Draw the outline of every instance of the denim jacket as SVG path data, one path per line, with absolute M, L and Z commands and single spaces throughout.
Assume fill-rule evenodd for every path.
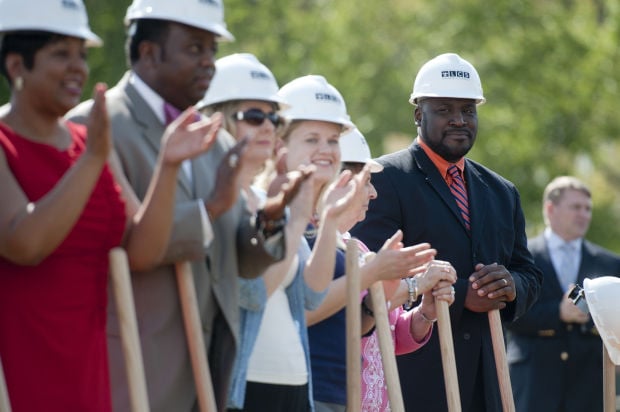
M 261 277 L 254 279 L 239 278 L 240 284 L 240 344 L 234 364 L 232 374 L 227 407 L 233 409 L 242 409 L 245 397 L 247 369 L 251 353 L 258 334 L 267 299 L 266 287 Z M 309 399 L 311 410 L 314 412 L 311 370 L 307 329 L 305 311 L 316 309 L 323 301 L 327 293 L 327 289 L 321 292 L 316 292 L 307 286 L 304 279 L 304 268 L 310 253 L 310 249 L 305 239 L 302 239 L 297 253 L 299 258 L 297 272 L 292 282 L 286 289 L 286 293 L 293 320 L 296 322 L 305 354 L 308 377 Z

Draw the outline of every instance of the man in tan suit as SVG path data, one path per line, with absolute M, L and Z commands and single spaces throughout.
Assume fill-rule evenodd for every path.
M 191 260 L 215 392 L 219 410 L 224 410 L 230 373 L 238 339 L 238 305 L 237 276 L 257 277 L 268 265 L 283 257 L 284 247 L 282 225 L 284 203 L 272 202 L 273 208 L 266 208 L 256 217 L 250 216 L 239 193 L 236 179 L 243 143 L 234 146 L 234 140 L 225 132 L 220 130 L 217 140 L 208 152 L 185 165 L 178 179 L 174 228 L 164 264 L 150 271 L 132 274 L 133 286 L 151 410 L 158 412 L 188 412 L 197 408 L 196 394 L 185 336 L 173 265 L 176 261 Z M 135 0 L 127 11 L 128 37 L 127 47 L 131 70 L 106 95 L 115 147 L 126 177 L 139 198 L 144 197 L 159 152 L 160 140 L 170 113 L 187 109 L 204 96 L 214 72 L 214 62 L 218 39 L 233 39 L 224 24 L 221 0 Z M 114 411 L 130 411 L 130 405 L 115 305 L 108 304 L 108 340 Z M 90 101 L 80 105 L 68 115 L 75 120 L 84 119 L 91 107 Z

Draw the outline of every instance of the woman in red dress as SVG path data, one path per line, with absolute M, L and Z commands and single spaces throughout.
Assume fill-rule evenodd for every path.
M 0 353 L 13 411 L 110 411 L 110 400 L 105 329 L 108 273 L 108 253 L 112 247 L 126 247 L 132 269 L 143 270 L 157 264 L 166 246 L 171 228 L 176 175 L 182 161 L 207 151 L 222 121 L 218 117 L 192 124 L 194 113 L 189 110 L 169 126 L 162 138 L 162 149 L 148 194 L 141 205 L 123 178 L 114 156 L 105 104 L 105 85 L 97 85 L 88 128 L 63 120 L 62 116 L 79 102 L 88 73 L 85 49 L 102 41 L 89 29 L 82 0 L 60 1 L 38 0 L 25 3 L 20 0 L 0 1 L 0 27 L 3 35 L 0 50 L 0 70 L 11 86 L 10 110 L 0 117 L 0 327 Z

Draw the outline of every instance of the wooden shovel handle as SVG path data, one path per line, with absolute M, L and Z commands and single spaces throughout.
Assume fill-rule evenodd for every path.
M 346 341 L 347 397 L 347 411 L 357 411 L 361 410 L 361 318 L 360 297 L 359 252 L 357 241 L 351 238 L 347 243 L 346 258 L 346 285 L 347 289 L 346 312 Z
M 394 345 L 389 322 L 387 306 L 382 282 L 375 282 L 370 288 L 370 293 L 372 301 L 375 321 L 375 328 L 379 344 L 384 373 L 384 377 L 386 382 L 391 411 L 396 412 L 405 412 L 404 404 L 399 377 L 395 355 Z
M 8 392 L 1 363 L 0 360 L 0 412 L 11 412 L 11 408 L 9 398 Z
M 175 267 L 180 300 L 183 314 L 185 329 L 197 393 L 199 407 L 201 412 L 213 412 L 217 411 L 216 404 L 211 377 L 209 369 L 200 316 L 198 308 L 195 285 L 191 266 L 189 262 L 185 261 L 176 263 Z
M 603 345 L 603 388 L 604 412 L 616 412 L 616 382 L 615 367 L 604 344 Z
M 133 412 L 149 412 L 149 406 L 143 360 L 140 343 L 130 274 L 126 252 L 121 248 L 114 248 L 109 252 L 110 272 L 110 279 L 115 298 L 126 370 L 128 381 L 131 407 Z
M 439 337 L 445 388 L 449 412 L 461 412 L 461 407 L 460 394 L 458 380 L 451 323 L 448 302 L 436 299 L 435 304 L 437 315 L 437 324 Z
M 515 408 L 507 360 L 502 325 L 499 309 L 495 309 L 488 312 L 488 316 L 492 341 L 493 349 L 499 384 L 501 398 L 504 412 L 515 412 Z

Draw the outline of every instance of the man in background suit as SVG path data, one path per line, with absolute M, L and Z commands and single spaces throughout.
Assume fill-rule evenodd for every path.
M 239 325 L 237 276 L 257 277 L 268 265 L 283 257 L 284 247 L 282 232 L 284 201 L 269 203 L 256 217 L 250 216 L 239 192 L 238 173 L 243 156 L 243 142 L 235 146 L 231 136 L 221 129 L 215 142 L 207 153 L 183 165 L 183 172 L 179 174 L 173 232 L 163 264 L 149 272 L 131 273 L 151 411 L 161 412 L 196 410 L 196 394 L 175 278 L 174 261 L 191 260 L 218 410 L 225 410 L 226 394 L 237 342 Z M 214 62 L 218 39 L 232 39 L 223 20 L 223 7 L 220 0 L 203 1 L 189 0 L 135 0 L 127 10 L 126 21 L 128 28 L 127 53 L 132 68 L 106 96 L 115 147 L 126 178 L 139 198 L 143 198 L 159 153 L 160 139 L 167 122 L 177 113 L 190 107 L 203 98 L 214 73 Z M 130 411 L 130 405 L 115 305 L 109 304 L 108 337 L 113 403 L 115 411 Z M 92 106 L 90 101 L 79 106 L 68 115 L 74 119 L 84 119 Z
M 603 410 L 602 342 L 589 315 L 581 311 L 567 296 L 573 284 L 583 285 L 584 278 L 620 274 L 620 256 L 584 239 L 592 218 L 592 206 L 591 193 L 587 186 L 575 177 L 562 176 L 554 179 L 546 187 L 543 197 L 543 214 L 546 226 L 544 232 L 529 242 L 529 248 L 544 276 L 544 282 L 540 297 L 531 310 L 511 325 L 508 341 L 508 357 L 516 409 L 523 412 L 586 412 Z
M 414 113 L 419 135 L 409 148 L 378 158 L 385 171 L 371 177 L 379 196 L 370 205 L 366 219 L 355 227 L 352 234 L 365 242 L 371 249 L 376 250 L 399 228 L 403 231 L 403 243 L 407 246 L 428 241 L 437 251 L 437 259 L 450 262 L 457 271 L 456 298 L 450 309 L 462 410 L 468 412 L 493 412 L 502 410 L 487 312 L 499 308 L 504 321 L 510 321 L 524 313 L 532 305 L 539 293 L 542 277 L 526 247 L 525 224 L 517 189 L 510 182 L 483 166 L 465 157 L 473 145 L 477 134 L 477 105 L 485 102 L 478 73 L 470 63 L 455 54 L 443 54 L 427 62 L 417 74 L 410 102 L 416 106 Z M 398 357 L 398 366 L 406 410 L 447 411 L 447 404 L 437 332 L 435 328 L 427 345 L 416 352 Z M 450 190 L 458 183 L 460 191 L 458 201 Z M 460 174 L 456 177 L 448 173 L 449 169 Z

